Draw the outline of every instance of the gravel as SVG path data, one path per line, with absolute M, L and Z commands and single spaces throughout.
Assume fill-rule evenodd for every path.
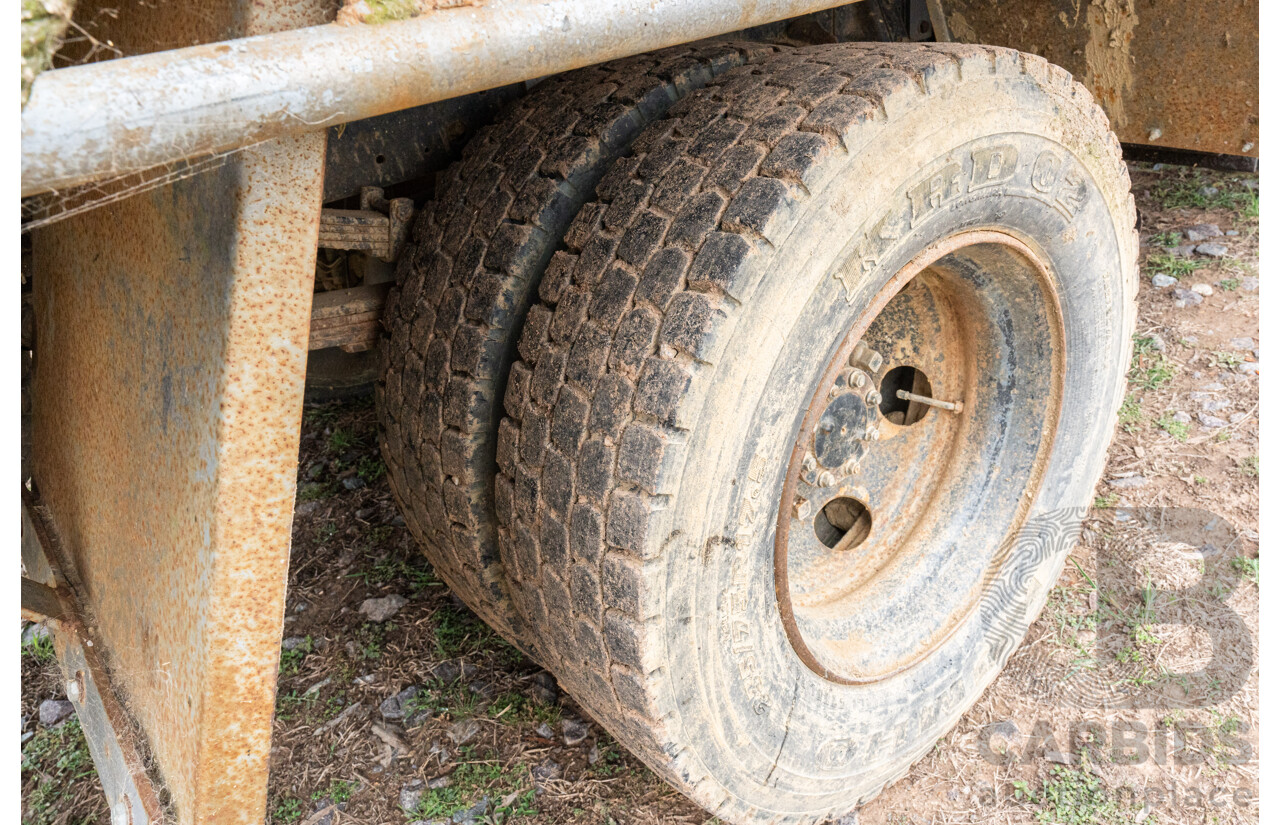
M 1129 476 L 1129 477 L 1113 479 L 1108 480 L 1108 484 L 1114 487 L 1122 489 L 1131 489 L 1145 486 L 1149 482 L 1146 478 L 1140 475 Z
M 1209 240 L 1210 238 L 1222 236 L 1224 232 L 1215 224 L 1198 224 L 1185 228 L 1184 233 L 1189 241 L 1196 243 Z
M 409 601 L 396 593 L 385 597 L 365 599 L 359 609 L 360 613 L 368 617 L 371 621 L 382 622 L 391 618 L 399 612 Z
M 1232 338 L 1230 341 L 1232 347 L 1242 350 L 1251 351 L 1255 348 L 1254 338 L 1248 337 L 1242 338 Z
M 1196 283 L 1191 288 L 1192 291 L 1204 297 L 1210 297 L 1215 293 L 1209 284 L 1203 283 Z
M 457 746 L 461 747 L 475 738 L 480 733 L 480 725 L 475 719 L 466 719 L 453 724 L 448 730 L 447 735 L 452 742 Z
M 1197 418 L 1201 425 L 1207 428 L 1215 429 L 1227 426 L 1228 422 L 1225 420 L 1203 412 L 1197 412 Z
M 1176 307 L 1181 308 L 1189 306 L 1197 306 L 1203 302 L 1203 296 L 1193 291 L 1179 288 L 1173 291 Z
M 581 720 L 572 718 L 566 718 L 562 723 L 561 729 L 562 731 L 564 744 L 569 747 L 576 746 L 585 740 L 590 734 L 590 726 Z
M 1226 256 L 1228 252 L 1228 247 L 1221 243 L 1217 242 L 1201 243 L 1195 247 L 1195 251 L 1200 254 L 1210 257 L 1219 258 Z
M 1178 279 L 1163 273 L 1158 273 L 1152 276 L 1151 281 L 1152 285 L 1157 288 L 1166 288 L 1174 285 L 1178 283 Z
M 70 701 L 57 699 L 46 699 L 39 704 L 38 715 L 40 723 L 44 728 L 52 728 L 62 725 L 74 712 L 74 707 Z

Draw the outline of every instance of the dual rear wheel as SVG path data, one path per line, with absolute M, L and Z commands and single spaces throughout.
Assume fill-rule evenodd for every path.
M 582 135 L 526 99 L 525 125 L 486 134 L 462 162 L 513 174 L 537 168 L 563 197 L 540 211 L 510 212 L 530 183 L 511 190 L 506 218 L 487 228 L 470 194 L 479 178 L 455 168 L 422 223 L 389 316 L 380 404 L 389 477 L 411 527 L 444 577 L 477 612 L 555 673 L 568 692 L 635 753 L 694 800 L 730 822 L 819 822 L 844 816 L 905 770 L 951 726 L 994 677 L 1039 610 L 1070 548 L 1103 462 L 1122 394 L 1136 287 L 1134 212 L 1118 144 L 1086 91 L 1041 59 L 1002 49 L 958 45 L 840 44 L 792 49 L 736 45 L 716 58 L 697 51 L 697 83 L 664 85 L 669 105 L 599 152 L 596 180 L 574 186 L 549 162 Z M 670 57 L 641 56 L 653 77 Z M 513 167 L 532 145 L 541 160 Z M 464 252 L 479 237 L 485 254 Z

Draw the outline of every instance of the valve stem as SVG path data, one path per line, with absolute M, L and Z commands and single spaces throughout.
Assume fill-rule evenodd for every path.
M 915 394 L 904 390 L 898 389 L 896 393 L 897 398 L 947 410 L 958 413 L 963 411 L 963 402 L 958 401 L 954 402 L 943 401 L 926 396 Z

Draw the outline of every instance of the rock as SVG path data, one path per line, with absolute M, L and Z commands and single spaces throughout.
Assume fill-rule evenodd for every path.
M 1166 288 L 1174 285 L 1178 283 L 1178 279 L 1163 273 L 1158 273 L 1152 276 L 1151 281 L 1152 285 L 1157 288 Z
M 473 719 L 467 719 L 454 723 L 447 732 L 447 736 L 457 746 L 462 746 L 474 739 L 480 733 L 480 725 Z
M 353 684 L 367 686 L 377 682 L 378 678 L 376 673 L 371 673 L 358 676 L 353 679 Z
M 532 697 L 538 702 L 545 705 L 553 705 L 559 700 L 559 691 L 557 681 L 552 674 L 544 670 L 536 674 L 533 679 L 533 685 L 530 691 Z
M 1195 347 L 1198 343 L 1198 337 L 1194 335 L 1187 335 L 1181 338 L 1181 343 L 1187 347 Z
M 22 631 L 21 642 L 23 646 L 29 645 L 48 638 L 49 634 L 48 627 L 42 622 L 28 624 Z
M 1169 254 L 1178 257 L 1188 258 L 1193 256 L 1195 252 L 1195 245 L 1189 245 L 1181 245 L 1170 249 Z
M 294 517 L 305 516 L 309 516 L 318 511 L 320 505 L 318 501 L 312 500 L 308 500 L 297 505 L 294 510 Z
M 1174 302 L 1176 307 L 1181 308 L 1189 306 L 1197 306 L 1203 302 L 1203 297 L 1197 293 L 1190 290 L 1178 288 L 1173 291 Z
M 1240 181 L 1241 185 L 1246 188 L 1255 191 L 1257 191 L 1259 187 L 1259 181 L 1256 179 L 1249 179 L 1247 180 Z
M 1154 351 L 1161 352 L 1165 352 L 1167 349 L 1167 345 L 1162 336 L 1156 333 L 1152 333 L 1148 338 L 1150 345 Z
M 70 701 L 57 699 L 46 699 L 39 704 L 38 715 L 41 726 L 48 728 L 57 727 L 66 721 L 74 712 L 74 706 Z
M 406 527 L 406 522 L 401 514 L 396 513 L 388 523 L 392 526 L 401 527 Z
M 1192 291 L 1204 297 L 1211 297 L 1214 293 L 1212 287 L 1208 284 L 1204 283 L 1196 283 L 1191 288 Z
M 460 678 L 464 680 L 469 680 L 475 677 L 479 672 L 479 668 L 470 662 L 466 661 L 462 661 L 460 664 Z
M 600 759 L 600 753 L 597 742 L 593 742 L 587 756 L 587 761 L 589 765 L 594 765 L 598 763 Z
M 1144 486 L 1149 482 L 1146 478 L 1140 475 L 1129 476 L 1129 477 L 1113 479 L 1108 480 L 1108 484 L 1114 487 L 1122 489 L 1132 489 Z
M 451 787 L 452 783 L 452 778 L 448 775 L 442 775 L 427 781 L 427 788 L 431 790 L 438 790 Z
M 452 822 L 456 825 L 473 825 L 488 814 L 492 807 L 490 797 L 486 795 L 478 802 L 467 810 L 455 812 L 452 817 Z
M 1219 188 L 1210 185 L 1200 186 L 1199 192 L 1202 196 L 1207 198 L 1215 196 L 1219 193 Z
M 534 781 L 540 783 L 548 780 L 560 778 L 562 771 L 561 766 L 551 759 L 547 759 L 542 762 L 531 769 L 531 774 Z
M 1201 390 L 1207 393 L 1211 393 L 1224 391 L 1226 388 L 1224 384 L 1216 382 L 1212 382 L 1203 386 Z
M 571 747 L 581 743 L 590 735 L 590 726 L 581 720 L 573 718 L 565 718 L 562 723 L 561 728 L 563 739 L 565 745 Z
M 1253 276 L 1246 276 L 1241 281 L 1241 289 L 1246 292 L 1256 292 L 1259 288 L 1259 281 L 1257 277 Z
M 323 462 L 314 462 L 308 466 L 306 473 L 306 478 L 309 480 L 316 480 L 323 471 L 325 466 Z
M 1255 343 L 1253 338 L 1249 337 L 1238 337 L 1230 339 L 1230 342 L 1233 347 L 1237 349 L 1251 351 L 1255 348 Z
M 1044 751 L 1044 758 L 1050 762 L 1063 765 L 1072 765 L 1072 760 L 1071 755 L 1056 751 Z
M 1176 411 L 1173 416 L 1173 422 L 1184 424 L 1190 424 L 1192 420 L 1190 415 L 1184 411 Z
M 1240 373 L 1245 376 L 1257 376 L 1259 373 L 1259 362 L 1253 361 L 1255 362 L 1243 362 L 1236 367 Z
M 325 495 L 326 490 L 324 485 L 316 482 L 310 482 L 301 485 L 298 491 L 301 496 L 309 500 L 320 498 Z
M 421 687 L 411 686 L 382 701 L 378 709 L 385 720 L 400 720 L 404 719 L 408 710 L 406 706 L 414 705 L 412 701 L 421 691 Z
M 1229 419 L 1230 423 L 1235 424 L 1240 422 L 1244 420 L 1248 417 L 1248 414 L 1243 412 L 1237 412 L 1230 414 Z
M 1224 234 L 1230 237 L 1238 237 L 1241 233 L 1237 230 L 1227 230 Z
M 1203 412 L 1198 412 L 1197 418 L 1202 426 L 1212 429 L 1217 429 L 1225 426 L 1229 423 L 1222 419 Z
M 295 613 L 302 613 L 309 609 L 310 605 L 307 601 L 303 600 L 299 600 L 295 605 L 293 609 Z
M 392 617 L 402 609 L 409 601 L 396 593 L 385 597 L 365 599 L 362 603 L 358 611 L 374 622 L 383 622 Z
M 496 694 L 496 688 L 490 683 L 484 680 L 475 680 L 468 685 L 468 690 L 472 693 L 482 698 L 486 699 L 490 698 Z
M 420 803 L 426 789 L 426 783 L 420 779 L 414 779 L 402 786 L 399 795 L 399 804 L 401 809 L 409 814 L 416 809 Z
M 344 488 L 349 491 L 353 491 L 361 489 L 367 486 L 365 481 L 358 476 L 350 476 L 343 479 L 342 482 Z
M 450 661 L 446 661 L 433 667 L 430 671 L 432 677 L 447 685 L 457 681 L 460 675 L 460 670 L 457 663 Z
M 1201 243 L 1195 247 L 1195 251 L 1200 254 L 1210 257 L 1219 258 L 1226 256 L 1228 252 L 1227 246 L 1218 242 Z
M 1201 407 L 1204 412 L 1211 413 L 1219 412 L 1232 406 L 1231 401 L 1224 399 L 1210 399 L 1202 402 Z
M 554 732 L 550 726 L 545 722 L 541 722 L 535 730 L 535 734 L 541 738 L 550 740 L 554 738 Z
M 1194 243 L 1202 242 L 1214 237 L 1222 236 L 1222 232 L 1218 226 L 1214 224 L 1198 224 L 1185 228 L 1184 233 L 1188 240 Z
M 291 651 L 303 647 L 310 647 L 310 640 L 308 637 L 294 636 L 283 639 L 282 648 L 287 651 Z

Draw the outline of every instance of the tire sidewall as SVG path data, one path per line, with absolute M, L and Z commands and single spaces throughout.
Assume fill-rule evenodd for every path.
M 675 720 L 704 770 L 746 805 L 789 813 L 849 808 L 898 774 L 945 732 L 994 677 L 1038 612 L 1070 548 L 1104 459 L 1120 398 L 1130 332 L 1126 319 L 1133 272 L 1124 186 L 1102 132 L 1082 127 L 1078 109 L 1029 78 L 994 77 L 954 86 L 885 123 L 864 126 L 865 142 L 828 163 L 787 217 L 786 230 L 762 244 L 754 261 L 756 283 L 722 335 L 718 356 L 695 380 L 683 422 L 689 431 L 672 496 L 649 540 L 665 545 L 663 662 Z M 912 257 L 942 237 L 967 229 L 995 229 L 1020 239 L 1047 261 L 1066 331 L 1060 420 L 1028 524 L 1046 525 L 1045 538 L 1011 554 L 979 608 L 928 658 L 899 674 L 865 685 L 840 685 L 818 676 L 796 656 L 781 621 L 774 577 L 774 541 L 780 490 L 800 418 L 840 340 L 882 287 Z M 958 164 L 958 187 L 893 240 L 880 240 L 884 217 L 900 212 L 912 189 Z M 994 186 L 975 187 L 974 155 L 1003 144 L 1017 147 L 1017 170 Z M 872 264 L 852 288 L 834 276 L 849 260 L 871 254 Z

